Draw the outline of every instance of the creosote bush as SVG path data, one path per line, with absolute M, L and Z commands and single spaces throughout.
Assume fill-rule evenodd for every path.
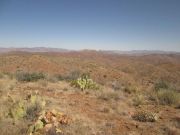
M 168 82 L 166 82 L 162 80 L 161 80 L 157 82 L 156 82 L 154 86 L 154 89 L 157 91 L 161 89 L 168 89 L 169 87 L 167 83 Z
M 21 72 L 17 72 L 16 75 L 16 79 L 19 81 L 25 82 L 29 82 L 36 81 L 40 79 L 45 79 L 45 75 L 42 73 L 37 73 L 33 72 L 35 73 Z

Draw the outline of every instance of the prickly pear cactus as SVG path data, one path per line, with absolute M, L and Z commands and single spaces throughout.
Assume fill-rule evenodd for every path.
M 83 75 L 83 76 L 79 78 L 76 80 L 72 81 L 71 85 L 81 89 L 81 90 L 90 89 L 97 89 L 100 87 L 94 82 L 92 82 L 94 81 L 87 76 L 88 75 Z
M 31 134 L 37 131 L 38 130 L 43 128 L 44 127 L 44 123 L 40 120 L 38 120 L 35 124 L 29 127 L 28 132 L 30 134 Z
M 13 117 L 11 118 L 18 119 L 24 117 L 26 115 L 26 111 L 25 106 L 23 102 L 19 101 L 20 102 L 15 103 L 10 110 L 10 115 Z
M 40 97 L 36 95 L 31 95 L 30 100 L 30 102 L 32 105 L 36 105 L 34 104 L 39 103 L 39 105 L 43 108 L 45 105 L 46 104 L 45 100 L 44 100 Z

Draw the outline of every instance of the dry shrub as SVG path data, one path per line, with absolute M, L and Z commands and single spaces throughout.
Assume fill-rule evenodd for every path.
M 156 103 L 160 103 L 158 101 L 157 92 L 153 91 L 151 91 L 146 94 L 148 94 L 148 98 L 151 102 L 152 101 Z
M 0 73 L 0 79 L 3 79 L 4 77 L 3 73 Z
M 123 89 L 122 88 L 122 84 L 121 86 L 120 82 L 116 81 L 114 81 L 110 83 L 111 87 L 116 91 Z
M 133 97 L 133 105 L 136 106 L 142 105 L 144 103 L 144 99 L 143 95 L 136 95 L 134 99 Z
M 138 90 L 138 88 L 134 86 L 127 86 L 124 88 L 124 92 L 128 93 L 129 94 L 136 93 Z
M 56 78 L 61 81 L 63 80 L 68 81 L 72 81 L 78 79 L 82 74 L 80 70 L 74 70 L 72 71 L 66 75 L 61 75 L 63 74 L 56 75 Z
M 53 83 L 57 83 L 59 79 L 58 80 L 57 76 L 53 75 L 48 75 L 46 78 L 47 81 Z
M 119 100 L 120 96 L 119 98 L 119 93 L 114 91 L 110 91 L 104 92 L 106 91 L 101 91 L 100 95 L 98 97 L 99 99 L 107 101 L 112 100 Z
M 42 103 L 36 102 L 33 104 L 29 104 L 31 105 L 27 106 L 26 113 L 26 118 L 30 120 L 33 120 L 37 118 L 39 112 L 40 113 L 41 112 L 43 108 L 41 104 Z
M 38 116 L 38 115 L 43 109 L 46 103 L 45 102 L 41 97 L 35 95 L 31 95 L 28 100 L 29 100 L 29 103 L 26 104 L 26 118 L 32 120 L 36 119 Z
M 41 87 L 47 87 L 48 86 L 48 82 L 45 80 L 39 80 L 38 83 Z
M 149 112 L 143 111 L 139 111 L 141 112 L 138 112 L 132 116 L 132 118 L 138 121 L 143 122 L 153 122 L 157 121 L 158 117 L 156 113 Z

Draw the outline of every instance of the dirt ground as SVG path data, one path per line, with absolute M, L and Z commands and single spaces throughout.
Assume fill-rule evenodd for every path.
M 14 86 L 13 90 L 9 90 L 5 95 L 12 95 L 12 97 L 25 97 L 29 93 L 36 93 L 41 96 L 46 100 L 46 105 L 45 110 L 50 110 L 55 109 L 67 115 L 72 118 L 72 123 L 66 126 L 61 126 L 63 134 L 68 134 L 97 135 L 153 135 L 157 135 L 171 134 L 175 135 L 179 133 L 180 112 L 179 109 L 175 109 L 174 107 L 157 105 L 147 104 L 141 105 L 137 107 L 132 105 L 132 95 L 127 94 L 120 91 L 116 92 L 110 88 L 103 89 L 101 92 L 97 91 L 80 91 L 75 88 L 71 87 L 68 83 L 63 81 L 64 82 L 60 82 L 52 83 L 48 82 L 47 86 L 41 86 L 41 84 L 37 82 L 31 83 L 22 83 L 16 82 Z M 133 114 L 141 110 L 145 110 L 155 112 L 159 114 L 159 119 L 155 122 L 143 122 L 135 121 L 132 117 Z M 108 91 L 118 93 L 118 99 L 101 99 L 100 96 L 103 93 L 108 93 Z

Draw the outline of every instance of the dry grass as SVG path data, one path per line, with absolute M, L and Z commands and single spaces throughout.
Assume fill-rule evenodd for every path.
M 97 97 L 100 99 L 105 101 L 114 100 L 116 101 L 120 99 L 119 93 L 115 91 L 101 91 L 99 96 Z
M 47 87 L 48 85 L 48 81 L 46 80 L 39 80 L 38 83 L 40 86 L 41 87 Z
M 178 93 L 172 90 L 160 90 L 159 92 L 158 90 L 157 96 L 160 103 L 160 104 L 165 105 L 179 105 L 180 103 L 180 93 Z
M 133 101 L 132 101 L 134 106 L 138 106 L 143 104 L 145 99 L 144 100 L 144 96 L 139 94 L 136 94 L 134 98 L 133 97 Z

